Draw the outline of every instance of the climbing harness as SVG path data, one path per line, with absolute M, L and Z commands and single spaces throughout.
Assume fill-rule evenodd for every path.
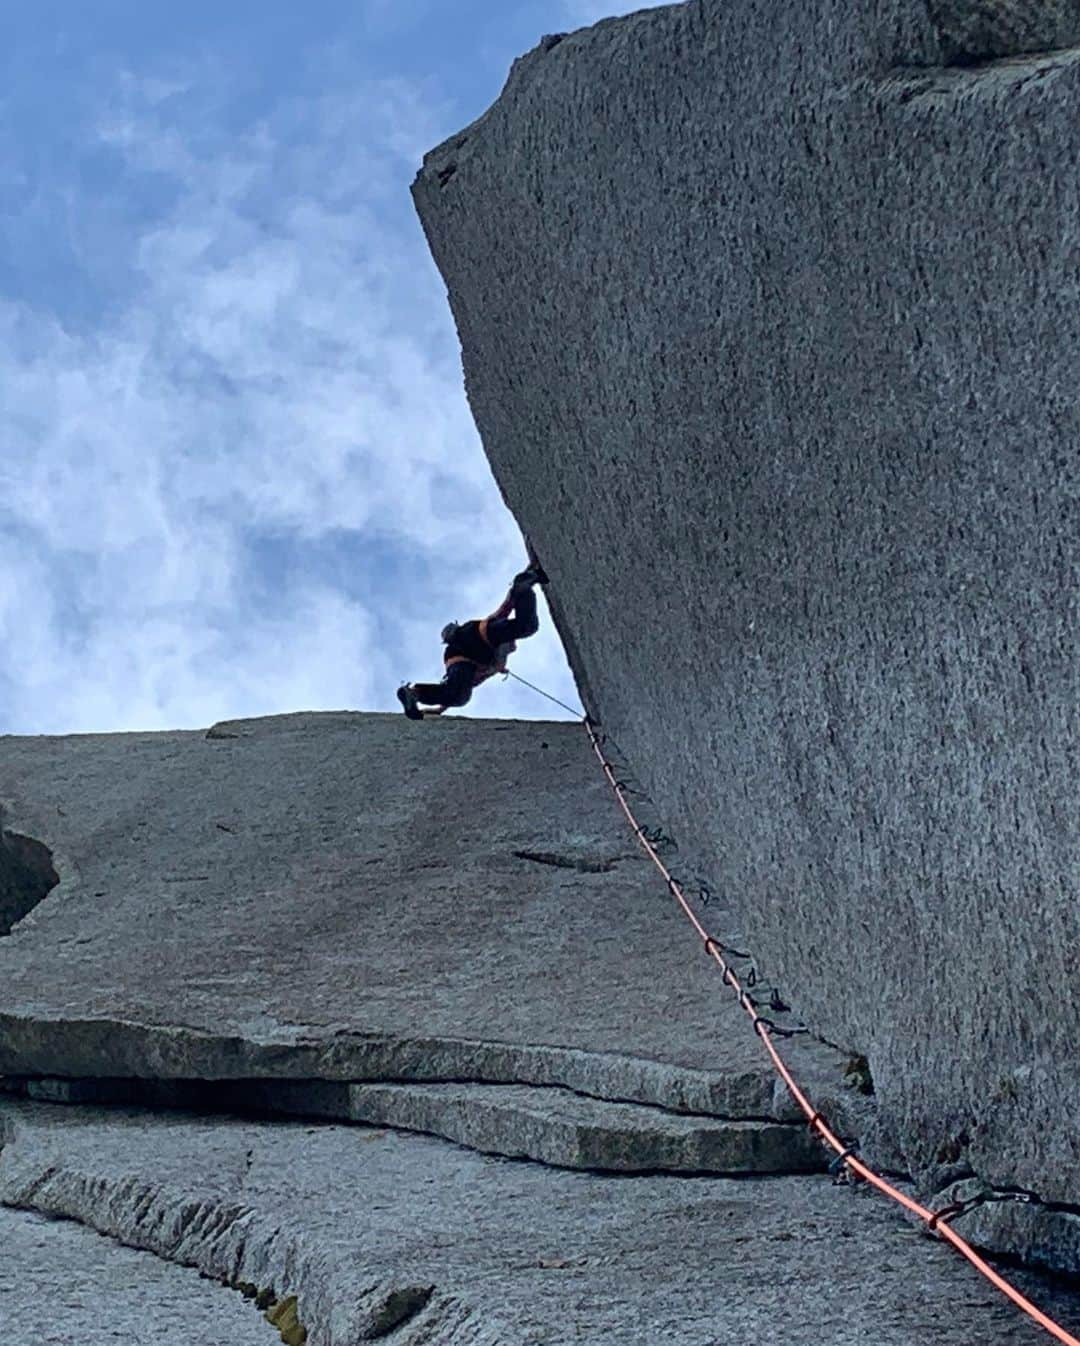
M 509 675 L 505 659 L 518 648 L 515 640 L 495 645 L 488 631 L 491 622 L 505 615 L 512 607 L 515 588 L 523 579 L 528 578 L 530 583 L 547 582 L 547 576 L 535 560 L 527 570 L 514 577 L 514 584 L 508 597 L 495 613 L 477 621 L 464 623 L 451 622 L 442 627 L 441 638 L 447 649 L 444 654 L 444 667 L 448 670 L 464 662 L 473 666 L 472 686 L 476 687 L 497 674 Z M 491 654 L 490 660 L 452 651 L 453 641 L 472 628 L 479 641 Z M 576 718 L 582 717 L 582 712 L 557 701 Z M 558 699 L 526 682 L 532 689 L 554 701 Z M 476 651 L 476 644 L 472 641 L 472 648 Z
M 492 652 L 492 662 L 484 662 L 471 656 L 447 651 L 444 655 L 444 666 L 448 669 L 457 664 L 466 663 L 474 665 L 474 686 L 497 674 L 505 672 L 505 664 L 498 661 L 498 653 L 488 636 L 489 617 L 475 623 L 453 624 L 455 637 L 470 626 L 475 625 L 477 635 L 482 643 Z M 515 646 L 511 642 L 510 651 Z
M 757 1012 L 757 1002 L 750 996 L 729 960 L 734 957 L 746 957 L 727 948 L 707 931 L 691 907 L 682 886 L 668 868 L 652 835 L 637 820 L 591 721 L 586 714 L 582 722 L 598 760 L 637 839 L 659 871 L 711 957 L 720 969 L 723 980 L 734 992 L 792 1097 L 806 1116 L 810 1129 L 835 1153 L 830 1168 L 836 1181 L 846 1175 L 862 1180 L 906 1209 L 951 1246 L 1017 1307 L 1064 1346 L 1080 1346 L 1080 1340 L 1051 1319 L 991 1267 L 970 1244 L 952 1229 L 951 1222 L 992 1197 L 973 1198 L 933 1212 L 889 1183 L 857 1157 L 857 1145 L 839 1139 L 800 1088 L 773 1042 L 775 1036 L 789 1036 L 801 1030 L 782 1029 Z M 1005 1192 L 1000 1199 L 1031 1200 L 1029 1193 Z

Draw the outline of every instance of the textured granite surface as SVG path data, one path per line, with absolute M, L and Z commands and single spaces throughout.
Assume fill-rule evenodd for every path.
M 4 1093 L 38 1102 L 115 1105 L 271 1117 L 299 1117 L 382 1125 L 436 1135 L 484 1153 L 533 1160 L 559 1167 L 628 1173 L 656 1171 L 753 1175 L 826 1171 L 830 1154 L 800 1121 L 737 1120 L 593 1098 L 559 1088 L 507 1084 L 439 1083 L 354 1083 L 320 1080 L 265 1079 L 225 1081 L 35 1078 L 2 1082 Z M 867 1118 L 852 1114 L 850 1099 L 843 1111 L 846 1135 L 858 1136 Z
M 1046 1338 L 944 1246 L 933 1243 L 872 1197 L 817 1177 L 758 1180 L 666 1176 L 606 1177 L 489 1158 L 429 1138 L 371 1129 L 112 1112 L 0 1102 L 0 1124 L 8 1140 L 0 1157 L 0 1202 L 75 1219 L 228 1283 L 241 1281 L 281 1297 L 296 1295 L 311 1346 L 351 1346 L 383 1336 L 400 1346 L 730 1346 L 746 1341 L 765 1346 L 974 1346 L 1039 1346 Z M 1076 1297 L 1024 1276 L 1023 1287 L 1074 1331 L 1080 1330 Z
M 0 740 L 3 785 L 10 821 L 51 850 L 61 881 L 0 943 L 0 1074 L 91 1078 L 442 1081 L 563 1086 L 601 1098 L 735 1118 L 793 1117 L 760 1045 L 625 824 L 578 725 L 450 720 L 414 725 L 401 716 L 341 714 L 272 717 L 199 732 Z M 795 1043 L 792 1050 L 819 1095 L 843 1097 L 840 1055 L 814 1043 Z
M 863 0 L 785 7 L 749 0 L 692 0 L 545 42 L 517 63 L 495 107 L 427 157 L 413 192 L 458 323 L 469 399 L 503 493 L 552 577 L 551 602 L 588 704 L 643 779 L 689 864 L 708 877 L 770 976 L 819 1032 L 868 1058 L 883 1113 L 911 1168 L 933 1189 L 965 1171 L 1075 1204 L 1080 1163 L 1078 817 L 1077 498 L 1080 493 L 1080 177 L 1080 53 L 1017 54 L 1075 38 L 1077 6 Z M 1075 1265 L 1073 1244 L 1061 1240 L 1061 1265 Z M 963 66 L 986 52 L 1010 59 Z
M 174 1265 L 144 1251 L 137 1251 L 72 1222 L 0 1207 L 0 1331 L 5 1346 L 219 1346 L 280 1346 L 281 1338 L 250 1302 L 237 1293 L 205 1280 L 193 1269 Z
M 938 39 L 940 60 L 951 63 L 979 62 L 994 58 L 1069 46 L 1080 42 L 1080 3 L 1076 0 L 927 0 L 927 8 Z

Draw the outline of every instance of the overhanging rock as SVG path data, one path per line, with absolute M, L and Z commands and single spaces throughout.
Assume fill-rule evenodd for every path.
M 1078 302 L 1080 51 L 1041 51 L 1080 39 L 1077 5 L 851 0 L 782 7 L 750 0 L 691 0 L 546 42 L 518 63 L 493 109 L 428 157 L 413 192 L 458 323 L 470 402 L 503 493 L 551 575 L 556 614 L 587 702 L 644 778 L 664 817 L 795 1003 L 826 1036 L 868 1056 L 883 1108 L 912 1166 L 931 1189 L 966 1173 L 1075 1203 L 1080 1137 L 1077 856 L 1077 496 L 1080 491 L 1080 306 Z

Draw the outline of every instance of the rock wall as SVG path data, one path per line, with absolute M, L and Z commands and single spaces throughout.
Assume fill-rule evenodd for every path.
M 882 1111 L 911 1168 L 931 1190 L 968 1173 L 1066 1204 L 1078 1201 L 1077 954 L 1077 554 L 1080 202 L 1080 52 L 1019 53 L 1078 38 L 1078 6 L 865 0 L 784 7 L 747 0 L 692 0 L 545 41 L 518 63 L 492 110 L 427 157 L 413 193 L 458 323 L 469 399 L 503 494 L 552 576 L 553 604 L 587 702 L 644 779 L 685 853 L 731 906 L 731 924 L 822 1035 L 868 1057 Z M 1070 1266 L 1077 1255 L 1044 1230 L 1037 1254 Z M 1001 1246 L 1032 1250 L 1001 1222 Z
M 1080 42 L 1080 4 L 1075 0 L 927 0 L 926 7 L 937 41 L 942 63 L 961 64 L 1068 46 Z
M 0 1287 L 6 1346 L 68 1340 L 162 1346 L 187 1341 L 351 1346 L 374 1339 L 448 1346 L 560 1341 L 569 1346 L 714 1346 L 719 1331 L 764 1346 L 999 1342 L 1038 1346 L 1040 1332 L 945 1248 L 916 1236 L 891 1208 L 823 1175 L 827 1157 L 777 1083 L 763 1051 L 628 830 L 579 726 L 448 717 L 417 725 L 398 715 L 333 712 L 230 722 L 197 732 L 0 738 L 0 782 L 11 828 L 54 862 L 58 883 L 0 939 Z M 843 1083 L 844 1057 L 800 1035 L 784 1045 L 797 1074 L 847 1137 L 873 1126 L 873 1103 Z M 1080 1298 L 1026 1273 L 1019 1284 L 1068 1328 L 1080 1325 Z
M 452 718 L 416 725 L 398 714 L 293 714 L 219 724 L 206 732 L 0 738 L 0 766 L 13 822 L 48 843 L 60 869 L 60 884 L 0 942 L 0 1082 L 40 1100 L 210 1109 L 242 1107 L 428 1130 L 480 1148 L 580 1167 L 642 1170 L 804 1171 L 824 1163 L 756 1043 L 625 824 L 579 725 Z M 814 1073 L 815 1091 L 857 1108 L 837 1052 L 799 1040 L 800 1071 Z
M 912 1346 L 1043 1345 L 1047 1337 L 947 1250 L 913 1235 L 888 1207 L 820 1177 L 775 1177 L 765 1181 L 652 1173 L 614 1178 L 483 1156 L 433 1138 L 374 1128 L 10 1103 L 0 1098 L 0 1201 L 45 1219 L 41 1260 L 1 1210 L 6 1346 L 78 1341 L 80 1346 L 183 1346 L 164 1321 L 184 1278 L 176 1262 L 266 1303 L 292 1304 L 311 1346 L 354 1346 L 379 1340 L 397 1346 L 503 1346 L 556 1342 L 563 1346 L 702 1346 L 745 1341 L 768 1346 Z M 186 1342 L 252 1346 L 240 1314 L 264 1328 L 254 1309 L 216 1284 L 191 1294 Z M 98 1286 L 86 1285 L 89 1258 L 77 1243 L 98 1238 L 71 1221 L 146 1251 L 141 1298 L 157 1293 L 157 1311 L 138 1319 L 120 1248 L 97 1249 Z M 1027 1276 L 1020 1283 L 1068 1329 L 1080 1331 L 1078 1297 Z M 19 1334 L 27 1284 L 38 1287 L 36 1330 Z M 83 1325 L 68 1307 L 81 1296 Z M 206 1312 L 215 1296 L 219 1303 L 217 1323 Z M 283 1336 L 288 1346 L 304 1342 L 298 1333 Z M 109 1316 L 86 1310 L 104 1301 Z M 265 1346 L 280 1346 L 267 1328 Z

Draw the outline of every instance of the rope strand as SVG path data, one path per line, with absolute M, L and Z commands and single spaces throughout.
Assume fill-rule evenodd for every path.
M 588 717 L 579 709 L 574 709 L 558 698 L 548 693 L 510 670 L 506 669 L 503 674 L 514 679 L 566 710 L 577 719 L 587 723 Z
M 733 990 L 788 1091 L 805 1115 L 811 1129 L 836 1155 L 831 1166 L 838 1172 L 846 1169 L 910 1212 L 966 1259 L 978 1272 L 1032 1320 L 1065 1346 L 1080 1346 L 1079 1340 L 1038 1308 L 985 1261 L 968 1242 L 955 1232 L 949 1221 L 965 1211 L 948 1207 L 934 1213 L 892 1185 L 856 1156 L 857 1147 L 837 1137 L 800 1087 L 773 1042 L 773 1035 L 792 1035 L 758 1014 L 753 1001 L 725 956 L 744 957 L 733 950 L 728 950 L 707 931 L 691 907 L 679 880 L 672 874 L 659 853 L 662 846 L 675 844 L 660 829 L 650 832 L 638 822 L 625 797 L 626 793 L 605 753 L 589 717 L 507 669 L 505 673 L 582 720 L 595 753 L 623 811 L 638 840 L 659 871 L 721 973 L 724 983 Z
M 838 1138 L 802 1090 L 774 1044 L 773 1035 L 791 1035 L 756 1013 L 755 1004 L 727 959 L 746 956 L 726 948 L 708 932 L 693 911 L 680 883 L 661 858 L 660 846 L 675 844 L 659 829 L 651 833 L 638 822 L 625 797 L 626 793 L 605 753 L 590 717 L 507 669 L 505 673 L 582 720 L 592 746 L 620 806 L 643 849 L 652 860 L 703 943 L 705 953 L 715 961 L 725 983 L 733 990 L 788 1091 L 805 1115 L 811 1130 L 834 1152 L 833 1166 L 838 1172 L 846 1169 L 916 1216 L 932 1232 L 949 1244 L 1019 1309 L 1064 1346 L 1080 1346 L 1080 1340 L 1048 1316 L 988 1264 L 951 1226 L 950 1220 L 965 1212 L 960 1205 L 933 1212 L 889 1183 L 856 1156 L 857 1146 Z
M 1080 1346 L 1080 1340 L 1049 1317 L 987 1263 L 970 1244 L 952 1229 L 949 1220 L 961 1212 L 944 1209 L 934 1213 L 892 1185 L 856 1156 L 853 1146 L 836 1136 L 800 1088 L 772 1040 L 776 1025 L 758 1015 L 748 994 L 724 955 L 736 956 L 710 935 L 694 912 L 677 879 L 671 873 L 646 829 L 639 824 L 587 716 L 583 722 L 595 753 L 623 811 L 644 851 L 649 855 L 703 943 L 705 951 L 716 963 L 726 984 L 735 992 L 740 1004 L 751 1018 L 754 1030 L 796 1103 L 806 1116 L 810 1127 L 836 1155 L 833 1164 L 838 1171 L 848 1170 L 909 1211 L 949 1244 L 1017 1307 L 1064 1346 Z

